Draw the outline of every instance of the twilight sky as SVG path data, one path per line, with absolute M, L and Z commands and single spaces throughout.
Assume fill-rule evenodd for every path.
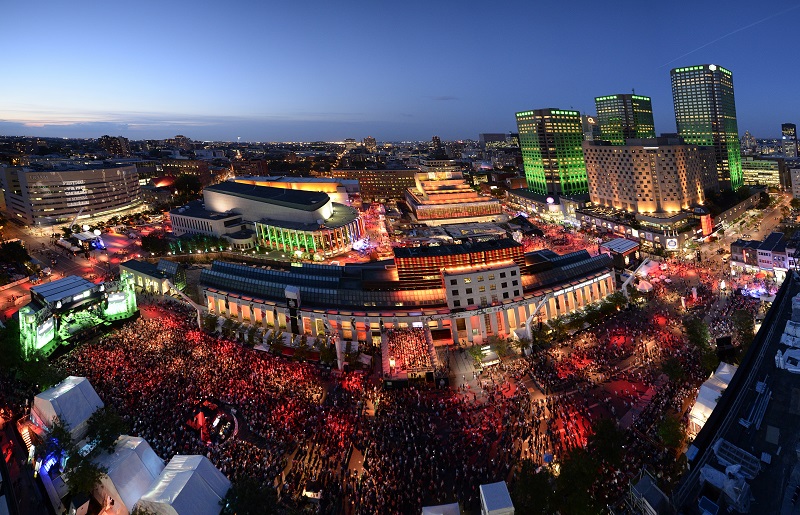
M 739 129 L 761 137 L 777 137 L 782 122 L 800 123 L 800 68 L 795 37 L 800 1 L 678 0 L 673 2 L 572 0 L 446 1 L 307 0 L 298 2 L 227 0 L 182 0 L 122 2 L 44 0 L 5 3 L 0 41 L 4 49 L 0 85 L 0 135 L 98 137 L 106 133 L 135 139 L 162 138 L 180 133 L 197 140 L 288 141 L 337 140 L 373 136 L 380 141 L 427 140 L 434 134 L 446 139 L 477 138 L 479 133 L 516 131 L 514 112 L 551 106 L 594 113 L 594 96 L 631 92 L 652 97 L 657 132 L 675 132 L 669 73 L 670 68 L 705 63 L 719 64 L 733 71 Z

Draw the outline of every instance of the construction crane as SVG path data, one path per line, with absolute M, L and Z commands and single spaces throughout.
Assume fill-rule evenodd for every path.
M 71 222 L 68 227 L 71 231 L 72 229 L 72 228 L 75 224 L 78 218 L 81 214 L 84 209 L 85 206 L 82 206 Z

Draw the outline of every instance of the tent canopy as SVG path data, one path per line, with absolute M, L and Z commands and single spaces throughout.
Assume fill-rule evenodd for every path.
M 221 510 L 220 500 L 224 498 L 230 486 L 230 482 L 205 456 L 193 455 L 175 455 L 148 490 L 140 499 L 137 505 L 158 515 L 218 515 Z
M 147 442 L 139 437 L 123 435 L 116 441 L 114 453 L 103 452 L 93 461 L 100 466 L 106 468 L 107 472 L 101 483 L 101 489 L 104 495 L 110 495 L 123 503 L 128 511 L 132 511 L 135 504 L 148 490 L 151 484 L 157 479 L 164 468 L 164 463 L 155 453 Z
M 689 415 L 690 420 L 701 429 L 710 416 L 717 403 L 719 398 L 730 383 L 733 376 L 738 368 L 737 366 L 721 362 L 717 369 L 708 380 L 703 383 L 699 389 L 697 399 Z
M 482 502 L 488 514 L 500 514 L 513 513 L 514 509 L 506 483 L 503 481 L 493 483 L 480 485 L 480 494 Z
M 638 291 L 645 293 L 649 292 L 653 290 L 653 286 L 650 282 L 642 280 L 639 283 L 637 287 Z
M 422 507 L 422 515 L 460 515 L 461 513 L 458 503 L 453 503 L 451 504 L 433 506 Z
M 85 435 L 86 423 L 91 416 L 96 410 L 105 405 L 86 378 L 82 377 L 70 376 L 55 386 L 37 395 L 34 399 L 33 410 L 34 414 L 41 422 L 49 427 L 54 418 L 68 426 L 74 438 L 79 439 Z

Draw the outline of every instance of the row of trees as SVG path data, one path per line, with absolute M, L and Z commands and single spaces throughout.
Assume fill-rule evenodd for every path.
M 542 467 L 530 460 L 524 460 L 521 464 L 511 494 L 515 509 L 518 513 L 541 514 L 561 513 L 578 514 L 595 514 L 605 511 L 593 494 L 602 464 L 619 471 L 623 463 L 628 435 L 611 419 L 602 419 L 593 424 L 593 434 L 589 436 L 586 448 L 576 448 L 570 451 L 559 464 L 558 474 L 554 474 L 550 468 Z M 658 431 L 660 442 L 657 443 L 674 452 L 682 444 L 683 434 L 679 419 L 674 416 L 667 416 Z M 678 461 L 675 466 L 680 469 L 683 465 Z
M 214 252 L 228 250 L 230 249 L 230 242 L 223 237 L 197 234 L 191 235 L 184 235 L 178 238 L 168 238 L 162 232 L 150 235 L 142 236 L 141 241 L 142 250 L 146 252 L 151 252 L 157 254 L 165 254 L 169 252 L 176 254 L 196 253 L 197 251 L 208 252 Z

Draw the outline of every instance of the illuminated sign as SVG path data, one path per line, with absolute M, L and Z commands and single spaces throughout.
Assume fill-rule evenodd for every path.
M 674 238 L 670 238 L 666 240 L 666 244 L 665 245 L 668 250 L 676 250 L 678 247 L 678 240 Z

